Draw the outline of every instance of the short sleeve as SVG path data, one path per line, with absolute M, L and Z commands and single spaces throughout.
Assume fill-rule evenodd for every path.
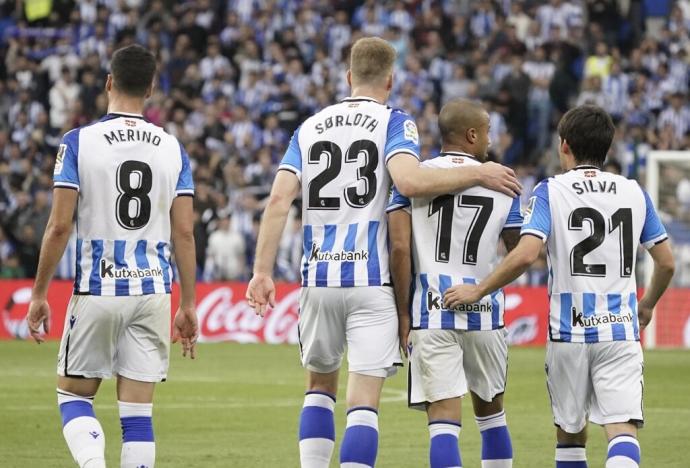
M 646 210 L 645 220 L 640 238 L 640 242 L 646 249 L 650 249 L 656 245 L 668 239 L 668 236 L 655 208 L 647 192 L 643 190 L 644 198 L 645 198 Z
M 409 198 L 403 195 L 393 186 L 388 204 L 386 210 L 389 213 L 396 210 L 403 209 L 409 212 L 411 204 Z
M 521 215 L 520 197 L 514 197 L 506 222 L 503 229 L 510 229 L 521 228 L 524 220 L 522 214 Z
M 194 187 L 192 171 L 188 154 L 180 142 L 180 149 L 182 164 L 176 187 L 176 196 L 180 196 L 184 195 L 189 196 L 194 196 Z
M 279 165 L 278 170 L 287 170 L 294 173 L 301 181 L 302 163 L 301 150 L 299 144 L 299 135 L 300 127 L 294 132 L 287 149 Z
M 65 134 L 58 148 L 53 175 L 54 187 L 69 188 L 79 190 L 80 186 L 78 167 L 79 141 L 79 129 L 75 129 Z
M 409 154 L 419 159 L 420 148 L 419 145 L 419 136 L 416 124 L 411 116 L 400 110 L 393 110 L 390 117 L 388 125 L 386 141 L 384 152 L 386 165 L 390 158 L 401 153 Z
M 549 236 L 551 231 L 551 214 L 549 202 L 548 179 L 540 183 L 535 189 L 524 213 L 524 220 L 521 231 L 521 235 L 533 235 L 540 238 L 545 242 Z

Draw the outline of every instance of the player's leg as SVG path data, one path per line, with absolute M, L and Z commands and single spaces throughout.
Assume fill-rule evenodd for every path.
M 460 344 L 461 332 L 453 330 L 412 330 L 409 340 L 411 347 L 409 363 L 409 405 L 413 408 L 426 407 L 430 440 L 429 453 L 430 466 L 434 468 L 462 466 L 459 444 L 459 435 L 461 428 L 461 396 L 467 393 L 467 384 L 463 366 L 464 352 Z
M 105 435 L 93 409 L 93 401 L 102 378 L 109 378 L 112 374 L 116 338 L 120 321 L 119 314 L 112 310 L 108 298 L 76 295 L 71 298 L 67 311 L 64 330 L 59 352 L 57 370 L 58 376 L 57 397 L 63 425 L 63 435 L 74 459 L 80 467 L 105 467 Z
M 349 372 L 347 394 L 347 417 L 346 430 L 341 444 L 340 457 L 341 467 L 374 467 L 378 448 L 378 410 L 380 395 L 385 378 L 395 373 L 395 365 L 402 363 L 399 349 L 397 315 L 392 287 L 357 287 L 343 289 L 346 295 L 343 307 L 347 311 L 346 322 L 346 336 L 348 347 Z
M 486 331 L 474 331 L 464 332 L 461 336 L 461 341 L 464 352 L 463 364 L 471 393 L 475 418 L 482 437 L 482 468 L 511 468 L 513 459 L 512 443 L 503 406 L 503 395 L 506 386 L 508 349 L 504 329 Z
M 299 444 L 301 468 L 324 468 L 329 466 L 335 442 L 334 410 L 335 406 L 339 371 L 345 347 L 345 318 L 343 292 L 338 288 L 303 288 L 300 297 L 300 313 L 298 326 L 301 360 L 308 373 L 307 389 L 299 423 Z
M 637 429 L 643 425 L 642 403 L 643 383 L 643 359 L 642 352 L 639 342 L 619 342 L 597 343 L 592 345 L 592 380 L 594 388 L 590 421 L 604 426 L 606 435 L 609 442 L 606 468 L 637 468 L 640 463 L 640 447 L 637 438 Z
M 547 385 L 554 418 L 554 423 L 557 427 L 557 443 L 555 455 L 557 468 L 587 468 L 586 451 L 586 423 L 589 406 L 590 398 L 593 391 L 589 374 L 589 361 L 588 344 L 582 343 L 572 343 L 550 342 L 547 345 L 546 363 Z
M 170 341 L 169 335 L 171 313 L 170 296 L 166 294 L 151 294 L 153 295 L 122 297 L 118 297 L 126 322 L 117 344 L 118 354 L 114 367 L 118 375 L 117 384 L 117 396 L 122 433 L 121 468 L 153 467 L 155 463 L 156 451 L 152 418 L 154 383 L 164 381 L 167 375 Z

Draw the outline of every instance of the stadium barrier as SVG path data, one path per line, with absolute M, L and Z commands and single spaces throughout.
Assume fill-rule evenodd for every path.
M 277 285 L 276 306 L 264 319 L 257 316 L 244 299 L 246 283 L 229 282 L 225 283 L 201 283 L 197 285 L 197 312 L 200 324 L 200 342 L 218 342 L 231 341 L 245 343 L 293 344 L 298 342 L 297 324 L 299 291 L 299 285 L 282 283 Z M 509 342 L 514 345 L 544 345 L 547 337 L 548 311 L 547 290 L 543 287 L 506 287 L 506 315 L 505 319 Z M 657 318 L 657 347 L 690 347 L 690 289 L 673 289 L 668 291 L 659 304 Z M 25 317 L 30 299 L 31 280 L 0 280 L 0 306 L 2 310 L 2 324 L 0 328 L 0 339 L 26 339 L 28 335 Z M 52 312 L 52 323 L 48 339 L 59 339 L 64 325 L 66 308 L 72 292 L 72 281 L 54 281 L 51 286 L 48 297 Z M 174 313 L 179 299 L 178 289 L 175 284 L 172 300 Z

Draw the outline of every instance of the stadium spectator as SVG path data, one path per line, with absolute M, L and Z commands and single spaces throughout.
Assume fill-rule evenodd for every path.
M 204 270 L 204 279 L 209 280 L 240 280 L 247 279 L 246 248 L 243 236 L 239 233 L 231 228 L 231 216 L 226 216 L 219 219 L 215 231 L 209 235 L 208 244 L 206 255 L 206 264 Z

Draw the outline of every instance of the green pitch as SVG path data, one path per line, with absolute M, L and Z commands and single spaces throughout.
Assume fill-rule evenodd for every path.
M 298 416 L 301 408 L 304 379 L 295 347 L 258 345 L 215 344 L 200 346 L 197 361 L 183 361 L 175 346 L 168 382 L 159 386 L 154 407 L 158 467 L 298 467 L 296 432 Z M 56 342 L 38 346 L 28 342 L 2 342 L 0 346 L 0 467 L 69 467 L 71 459 L 62 438 L 59 414 L 56 407 L 55 382 Z M 649 467 L 680 468 L 690 466 L 686 452 L 690 435 L 690 351 L 657 351 L 645 353 L 645 416 L 648 424 L 641 432 L 643 465 Z M 516 468 L 553 467 L 554 435 L 544 380 L 543 363 L 544 349 L 512 349 L 510 355 L 506 409 L 514 446 Z M 386 384 L 381 411 L 378 467 L 422 467 L 427 465 L 428 434 L 423 413 L 406 409 L 406 374 L 402 372 Z M 106 381 L 102 387 L 95 404 L 97 414 L 106 432 L 108 464 L 119 467 L 120 433 L 113 381 Z M 466 416 L 460 440 L 464 467 L 479 467 L 480 440 L 468 400 L 464 407 Z M 592 426 L 588 451 L 590 467 L 602 467 L 605 459 L 605 446 L 601 428 Z M 344 392 L 340 392 L 336 415 L 337 435 L 342 437 L 344 421 Z

